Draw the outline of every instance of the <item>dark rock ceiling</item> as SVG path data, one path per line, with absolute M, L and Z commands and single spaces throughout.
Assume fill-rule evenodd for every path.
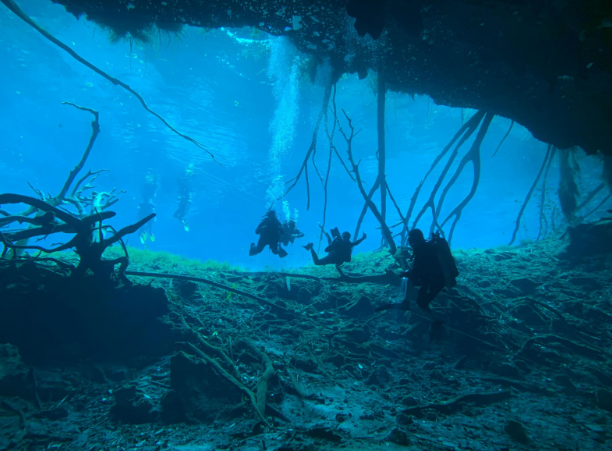
M 389 89 L 412 94 L 428 94 L 437 104 L 482 109 L 512 119 L 525 126 L 539 139 L 562 148 L 578 145 L 590 153 L 600 150 L 612 155 L 612 0 L 278 0 L 52 0 L 64 5 L 69 12 L 110 28 L 119 36 L 129 33 L 137 37 L 154 24 L 161 28 L 171 30 L 182 24 L 204 27 L 231 27 L 252 26 L 273 34 L 289 36 L 300 50 L 321 58 L 330 57 L 337 72 L 357 72 L 363 75 L 368 69 L 383 70 Z

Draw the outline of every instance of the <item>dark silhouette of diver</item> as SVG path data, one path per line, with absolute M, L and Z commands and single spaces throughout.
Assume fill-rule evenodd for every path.
M 362 237 L 354 242 L 351 242 L 351 234 L 348 232 L 343 232 L 341 236 L 339 235 L 337 227 L 336 229 L 332 229 L 333 241 L 324 250 L 329 254 L 323 258 L 319 258 L 313 247 L 314 243 L 308 243 L 304 248 L 310 251 L 315 265 L 323 265 L 334 264 L 338 267 L 344 263 L 351 261 L 352 249 L 366 239 L 367 235 L 364 233 Z
M 138 220 L 142 219 L 156 211 L 153 200 L 156 195 L 158 184 L 156 177 L 149 172 L 145 177 L 145 181 L 141 189 L 141 201 L 137 208 L 137 214 Z M 153 232 L 153 226 L 155 219 L 153 219 L 142 226 L 139 232 L 139 237 L 142 244 L 146 243 L 149 238 L 152 243 L 155 241 L 155 236 Z
M 282 258 L 286 257 L 288 254 L 280 245 L 281 237 L 283 233 L 283 227 L 278 219 L 275 210 L 270 210 L 265 215 L 261 222 L 254 232 L 260 236 L 256 246 L 255 243 L 251 243 L 249 254 L 251 256 L 256 255 L 262 252 L 267 244 L 274 255 L 278 255 Z
M 189 231 L 189 226 L 185 218 L 189 212 L 193 201 L 193 192 L 191 180 L 193 173 L 193 165 L 189 165 L 184 174 L 178 179 L 179 191 L 178 199 L 179 203 L 178 207 L 173 216 L 181 221 L 186 232 Z
M 456 278 L 459 274 L 453 258 L 447 241 L 438 234 L 434 234 L 431 240 L 426 241 L 421 230 L 415 228 L 409 232 L 408 242 L 413 251 L 413 263 L 411 269 L 400 274 L 402 277 L 406 277 L 412 285 L 420 287 L 417 297 L 417 304 L 419 308 L 438 328 L 441 323 L 435 319 L 429 305 L 444 287 L 451 287 L 456 285 Z M 387 304 L 380 307 L 376 311 L 392 309 L 409 310 L 410 296 L 413 287 L 409 285 L 404 302 L 400 304 Z
M 297 225 L 295 219 L 289 219 L 282 224 L 282 229 L 283 229 L 280 241 L 283 245 L 287 246 L 289 243 L 293 244 L 296 238 L 300 238 L 306 236 L 301 231 L 297 229 Z

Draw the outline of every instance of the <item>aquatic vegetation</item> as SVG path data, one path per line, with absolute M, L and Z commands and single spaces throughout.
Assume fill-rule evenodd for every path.
M 131 264 L 139 268 L 151 268 L 161 272 L 221 272 L 244 271 L 241 267 L 236 265 L 232 265 L 227 262 L 221 262 L 214 260 L 208 260 L 202 261 L 181 256 L 177 254 L 165 251 L 153 251 L 145 249 L 135 248 L 128 246 L 128 250 Z M 115 247 L 107 248 L 105 255 L 109 257 L 116 258 L 120 255 L 122 251 Z

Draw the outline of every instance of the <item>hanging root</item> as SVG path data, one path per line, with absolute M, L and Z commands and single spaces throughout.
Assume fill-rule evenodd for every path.
M 310 204 L 310 188 L 308 176 L 308 162 L 312 154 L 316 152 L 317 138 L 320 125 L 324 117 L 325 117 L 331 94 L 332 87 L 331 84 L 326 87 L 323 98 L 322 106 L 317 119 L 313 133 L 311 143 L 300 168 L 297 175 L 286 183 L 290 185 L 289 186 L 284 195 L 276 200 L 279 200 L 286 196 L 298 183 L 303 173 L 304 173 L 307 189 L 307 210 L 309 210 Z
M 554 149 L 552 145 L 549 145 L 546 153 L 545 158 L 539 171 L 534 182 L 531 187 L 522 205 L 516 220 L 515 227 L 512 237 L 509 243 L 509 246 L 513 244 L 520 226 L 520 221 L 523 214 L 536 186 L 542 175 L 547 164 L 549 159 L 551 159 L 554 154 Z
M 500 142 L 498 146 L 492 156 L 493 157 L 497 154 L 502 145 L 505 141 L 509 135 L 514 125 L 515 121 L 513 120 L 512 119 L 511 124 L 508 130 Z
M 543 178 L 541 196 L 540 210 L 539 223 L 539 231 L 537 236 L 536 241 L 540 240 L 540 237 L 545 237 L 547 233 L 548 229 L 548 222 L 544 213 L 546 198 L 546 186 L 549 172 L 553 158 L 552 159 L 552 155 L 548 160 Z
M 343 136 L 347 144 L 347 149 L 348 159 L 352 167 L 352 171 L 354 175 L 359 189 L 370 210 L 378 221 L 381 227 L 383 234 L 389 245 L 390 254 L 395 254 L 397 248 L 394 242 L 392 233 L 386 224 L 382 216 L 375 203 L 371 199 L 366 192 L 363 185 L 359 171 L 359 164 L 354 161 L 352 150 L 352 140 L 359 132 L 355 133 L 352 121 L 345 111 L 343 110 L 344 115 L 347 120 L 350 131 L 349 135 L 346 134 L 340 125 L 337 116 L 336 119 L 338 122 L 339 130 Z
M 54 44 L 66 52 L 75 59 L 106 79 L 114 85 L 119 86 L 129 92 L 136 97 L 144 108 L 151 114 L 158 118 L 166 127 L 179 136 L 191 142 L 210 155 L 213 160 L 216 161 L 215 156 L 199 142 L 192 138 L 180 132 L 169 124 L 163 117 L 148 107 L 142 96 L 127 84 L 111 76 L 80 56 L 76 52 L 49 33 L 35 22 L 12 0 L 0 0 L 8 9 Z
M 451 217 L 455 217 L 450 229 L 448 237 L 449 245 L 452 240 L 453 233 L 457 223 L 461 217 L 462 212 L 465 207 L 474 196 L 476 192 L 479 183 L 481 170 L 481 156 L 480 151 L 482 142 L 487 132 L 494 115 L 487 113 L 484 118 L 483 122 L 476 138 L 470 149 L 460 162 L 454 174 L 444 189 L 438 202 L 436 209 L 435 218 L 439 217 L 443 203 L 447 194 L 458 178 L 469 161 L 473 163 L 473 181 L 471 189 L 467 196 L 448 215 L 441 224 L 442 228 L 446 224 Z M 432 228 L 431 232 L 433 232 L 433 223 Z
M 444 157 L 456 142 L 458 142 L 450 156 L 427 200 L 417 215 L 413 224 L 413 228 L 417 227 L 418 222 L 428 208 L 431 209 L 433 218 L 432 223 L 432 231 L 435 226 L 441 230 L 442 228 L 438 223 L 438 218 L 436 213 L 435 198 L 446 176 L 458 154 L 459 149 L 478 127 L 486 113 L 482 111 L 478 111 L 464 124 L 438 156 L 437 156 L 429 170 L 417 188 L 413 196 L 406 218 L 409 220 L 416 201 L 424 182 L 443 157 Z

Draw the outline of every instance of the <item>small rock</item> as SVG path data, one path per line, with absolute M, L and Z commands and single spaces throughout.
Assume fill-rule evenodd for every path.
M 135 424 L 140 424 L 155 421 L 157 414 L 154 410 L 154 405 L 151 399 L 145 395 L 142 391 L 135 386 L 131 385 L 127 385 L 119 389 L 114 392 L 115 404 L 111 409 L 111 414 L 118 420 L 126 423 Z
M 177 286 L 179 292 L 182 297 L 188 299 L 194 296 L 199 286 L 195 283 L 190 281 L 179 281 L 175 282 Z
M 586 424 L 585 426 L 590 430 L 594 432 L 602 434 L 605 433 L 605 429 L 602 427 L 598 425 L 594 424 Z
M 34 389 L 33 378 L 31 377 L 29 368 L 23 363 L 17 347 L 11 344 L 0 344 L 0 396 L 19 396 L 26 399 L 34 399 Z
M 361 328 L 352 330 L 348 335 L 352 340 L 360 344 L 361 344 L 369 340 L 371 336 L 370 328 L 367 325 Z
M 67 409 L 63 407 L 59 407 L 54 409 L 42 411 L 34 415 L 35 418 L 42 419 L 47 419 L 53 421 L 63 419 L 68 417 L 69 413 Z
M 572 393 L 576 392 L 577 390 L 576 386 L 573 383 L 571 379 L 568 375 L 562 374 L 555 376 L 554 380 L 556 384 L 557 384 L 564 388 L 567 392 Z
M 524 426 L 518 421 L 511 420 L 506 423 L 504 428 L 505 432 L 515 441 L 519 443 L 528 443 L 528 438 Z
M 351 414 L 339 413 L 337 414 L 336 414 L 335 418 L 338 423 L 342 423 L 350 418 Z
M 334 432 L 332 429 L 323 427 L 315 427 L 305 431 L 305 435 L 306 435 L 312 438 L 321 439 L 327 440 L 333 442 L 340 442 L 342 439 L 342 437 Z
M 597 389 L 596 394 L 596 398 L 598 407 L 606 410 L 612 412 L 612 392 L 605 389 Z
M 372 372 L 364 384 L 368 385 L 372 385 L 385 386 L 391 380 L 391 376 L 388 370 L 384 366 L 380 366 Z
M 410 441 L 406 432 L 398 428 L 394 428 L 389 434 L 386 439 L 387 441 L 403 446 L 410 446 Z
M 488 370 L 495 374 L 500 376 L 513 378 L 517 378 L 521 375 L 519 370 L 516 366 L 512 364 L 507 362 L 503 362 L 491 361 L 488 366 Z
M 399 425 L 404 426 L 409 426 L 413 424 L 415 419 L 411 416 L 404 413 L 401 413 L 396 417 L 396 421 Z
M 241 391 L 219 374 L 213 365 L 183 352 L 179 352 L 170 359 L 170 386 L 175 392 L 180 402 L 178 406 L 188 421 L 198 422 L 221 418 L 223 415 L 227 418 L 235 416 L 240 409 Z M 169 413 L 171 417 L 181 413 L 177 411 L 177 404 L 168 402 L 168 406 L 172 407 Z
M 126 380 L 127 378 L 127 369 L 122 367 L 112 367 L 107 370 L 106 374 L 109 380 L 113 381 L 114 382 L 121 382 Z
M 521 278 L 517 279 L 511 280 L 511 284 L 526 294 L 531 294 L 535 292 L 537 287 L 538 287 L 538 283 L 533 280 L 529 278 Z
M 171 389 L 162 397 L 161 402 L 162 411 L 161 415 L 163 420 L 168 423 L 177 423 L 186 421 L 184 410 L 179 396 L 176 391 Z
M 64 378 L 67 374 L 55 371 L 43 371 L 39 370 L 36 371 L 37 391 L 42 401 L 49 402 L 56 402 L 61 400 L 71 393 L 74 389 L 71 383 Z
M 596 280 L 592 278 L 588 277 L 575 277 L 570 279 L 569 278 L 569 283 L 573 285 L 592 290 L 596 290 L 601 288 L 601 284 Z
M 516 367 L 525 373 L 530 373 L 531 371 L 527 363 L 521 360 L 517 360 L 514 364 Z
M 312 297 L 313 297 L 311 292 L 307 289 L 303 287 L 300 287 L 297 294 L 297 298 L 298 302 L 305 303 L 307 303 L 311 301 Z
M 365 296 L 361 296 L 358 300 L 353 302 L 349 304 L 344 307 L 344 312 L 349 316 L 356 318 L 369 318 L 374 312 L 374 308 L 369 298 Z
M 432 361 L 428 361 L 422 365 L 422 368 L 426 370 L 431 370 L 437 367 L 438 365 L 437 363 Z
M 403 398 L 402 397 L 401 404 L 402 404 L 407 407 L 413 407 L 418 405 L 418 401 L 413 397 L 411 396 L 407 396 Z

